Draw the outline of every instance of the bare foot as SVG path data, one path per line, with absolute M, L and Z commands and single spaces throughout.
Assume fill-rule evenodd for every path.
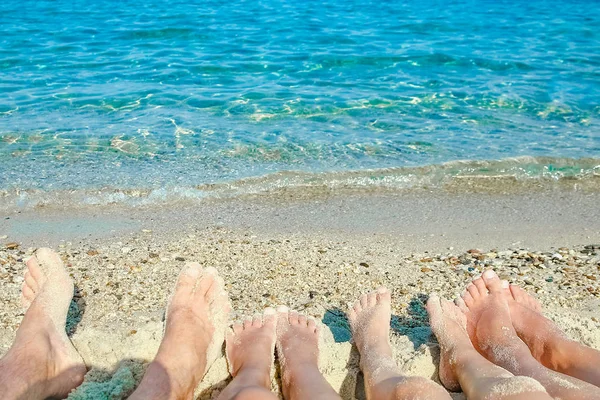
M 6 397 L 13 397 L 7 394 L 17 390 L 22 395 L 14 397 L 31 398 L 66 397 L 70 391 L 81 384 L 86 371 L 84 362 L 68 338 L 65 331 L 67 315 L 73 294 L 74 286 L 58 254 L 47 248 L 40 248 L 26 263 L 28 269 L 22 289 L 22 299 L 27 311 L 17 332 L 15 342 L 1 362 L 2 367 L 11 369 L 14 375 L 9 389 L 4 387 L 4 382 L 0 382 L 0 388 Z
M 530 376 L 540 382 L 552 397 L 568 398 L 575 399 L 600 398 L 600 390 L 596 387 L 582 381 L 560 373 L 550 370 L 535 360 L 526 344 L 519 338 L 512 324 L 506 292 L 506 286 L 493 271 L 489 270 L 484 272 L 481 278 L 475 279 L 463 295 L 462 300 L 459 304 L 464 308 L 467 319 L 467 330 L 473 343 L 479 352 L 495 364 L 516 375 Z
M 524 344 L 517 335 L 512 323 L 508 303 L 504 294 L 501 282 L 493 271 L 489 270 L 484 272 L 484 276 L 474 280 L 467 288 L 458 304 L 465 314 L 467 319 L 467 331 L 476 349 L 482 354 L 496 364 L 504 367 L 508 364 L 516 365 L 513 351 L 517 348 L 521 351 Z M 494 290 L 489 292 L 484 277 L 492 282 Z
M 155 359 L 149 366 L 142 382 L 136 391 L 130 398 L 187 398 L 192 395 L 195 388 L 208 369 L 220 354 L 224 338 L 230 306 L 227 294 L 224 289 L 224 283 L 214 268 L 202 269 L 198 263 L 188 263 L 180 275 L 167 311 L 165 334 Z
M 380 288 L 377 292 L 362 295 L 349 310 L 348 315 L 351 327 L 353 339 L 361 355 L 361 363 L 368 361 L 369 354 L 376 358 L 383 356 L 388 357 L 392 357 L 392 351 L 389 338 L 391 315 L 391 296 L 388 290 L 384 288 Z
M 226 345 L 227 358 L 231 374 L 235 377 L 242 372 L 248 373 L 251 372 L 258 377 L 257 382 L 262 386 L 266 388 L 270 388 L 271 374 L 274 361 L 274 355 L 276 336 L 276 328 L 277 316 L 275 310 L 271 308 L 267 308 L 262 315 L 255 316 L 253 319 L 246 319 L 243 324 L 241 323 L 234 324 L 233 329 L 227 336 Z
M 431 328 L 437 339 L 440 346 L 439 378 L 443 385 L 448 389 L 452 391 L 458 391 L 460 388 L 456 372 L 456 362 L 460 353 L 473 348 L 472 344 L 467 333 L 466 326 L 467 319 L 463 312 L 452 303 L 444 299 L 440 299 L 437 295 L 433 295 L 428 299 L 427 306 L 427 311 L 429 315 Z
M 398 367 L 393 357 L 389 337 L 391 314 L 391 294 L 386 288 L 380 288 L 375 292 L 362 295 L 347 312 L 350 323 L 354 342 L 360 354 L 360 365 L 365 377 L 365 387 L 367 399 L 400 399 L 404 398 L 419 399 L 449 399 L 449 395 L 443 388 L 432 381 L 421 377 L 410 377 L 403 374 Z
M 543 316 L 540 303 L 519 286 L 511 285 L 503 281 L 503 286 L 507 288 L 504 292 L 508 301 L 513 325 L 519 337 L 526 343 L 534 357 L 542 364 L 551 369 L 577 378 L 600 387 L 600 372 L 597 367 L 600 362 L 600 351 L 588 347 L 567 337 L 561 329 L 551 320 Z
M 289 400 L 312 399 L 340 399 L 337 394 L 324 378 L 318 369 L 319 347 L 319 329 L 314 319 L 290 310 L 286 307 L 280 306 L 278 310 L 277 325 L 277 337 L 276 346 L 282 372 L 282 378 L 284 398 Z
M 550 396 L 545 391 L 544 387 L 538 382 L 530 377 L 514 376 L 507 371 L 493 364 L 476 351 L 468 336 L 466 329 L 466 318 L 459 308 L 451 302 L 441 299 L 436 295 L 431 295 L 427 303 L 427 309 L 430 319 L 430 325 L 439 342 L 441 350 L 439 373 L 441 381 L 449 389 L 455 391 L 461 387 L 468 399 L 524 399 L 549 400 Z

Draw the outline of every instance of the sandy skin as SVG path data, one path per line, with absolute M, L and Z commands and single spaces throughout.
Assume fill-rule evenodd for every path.
M 512 323 L 519 337 L 526 343 L 534 357 L 545 366 L 551 369 L 587 382 L 600 387 L 600 352 L 568 338 L 556 324 L 542 314 L 542 308 L 539 302 L 520 287 L 503 281 L 507 301 L 509 305 Z
M 318 367 L 319 353 L 319 339 L 320 329 L 314 319 L 294 311 L 290 311 L 285 305 L 277 308 L 277 336 L 276 347 L 282 372 L 283 395 L 286 400 L 316 399 L 321 400 L 339 400 L 340 397 L 322 375 Z
M 513 327 L 509 306 L 505 291 L 506 287 L 493 271 L 488 270 L 481 277 L 474 280 L 470 285 L 457 303 L 466 316 L 467 322 L 467 332 L 476 349 L 490 361 L 516 375 L 528 376 L 540 382 L 552 397 L 575 399 L 583 399 L 600 397 L 600 389 L 585 382 L 551 370 L 540 364 L 532 355 L 528 347 L 519 337 Z
M 489 361 L 476 351 L 468 336 L 466 328 L 467 321 L 466 317 L 454 303 L 440 298 L 436 295 L 431 295 L 427 303 L 427 309 L 430 319 L 431 328 L 438 340 L 441 352 L 440 356 L 439 373 L 440 379 L 446 388 L 452 391 L 462 390 L 469 399 L 494 399 L 529 400 L 527 399 L 546 400 L 551 399 L 541 384 L 532 378 L 514 375 Z
M 202 269 L 198 263 L 188 263 L 179 277 L 170 302 L 167 308 L 167 316 L 164 337 L 154 361 L 149 366 L 137 390 L 131 395 L 129 399 L 190 399 L 194 390 L 210 366 L 219 355 L 223 342 L 230 308 L 228 296 L 224 289 L 223 281 L 214 268 Z
M 348 316 L 350 323 L 354 342 L 361 356 L 360 365 L 365 377 L 365 387 L 367 399 L 449 399 L 450 397 L 444 389 L 429 379 L 418 377 L 409 377 L 402 373 L 397 366 L 392 356 L 392 350 L 389 339 L 391 312 L 391 296 L 388 290 L 383 287 L 378 290 L 361 296 L 348 311 Z
M 71 390 L 80 385 L 86 372 L 84 363 L 65 333 L 66 319 L 74 288 L 72 280 L 67 273 L 59 256 L 50 249 L 43 248 L 36 251 L 34 255 L 26 261 L 27 268 L 22 289 L 22 301 L 27 310 L 18 331 L 12 347 L 0 362 L 0 391 L 5 398 L 65 398 Z
M 235 323 L 227 336 L 226 343 L 226 352 L 230 373 L 234 378 L 218 397 L 219 400 L 236 399 L 255 399 L 276 400 L 277 398 L 270 390 L 272 373 L 274 365 L 274 353 L 275 349 L 277 316 L 275 310 L 268 307 L 263 313 L 247 319 L 242 323 Z

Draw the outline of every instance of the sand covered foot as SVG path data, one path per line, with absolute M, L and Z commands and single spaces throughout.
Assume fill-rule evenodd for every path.
M 547 400 L 552 399 L 539 382 L 529 377 L 515 376 L 499 366 L 493 364 L 476 351 L 468 336 L 466 329 L 466 317 L 456 305 L 433 294 L 428 300 L 427 305 L 431 328 L 438 340 L 441 350 L 439 370 L 440 381 L 450 390 L 457 391 L 460 387 L 469 399 L 526 399 Z
M 552 397 L 568 398 L 575 399 L 600 398 L 600 392 L 597 388 L 582 381 L 560 373 L 550 370 L 535 360 L 526 344 L 519 338 L 513 326 L 506 294 L 506 286 L 493 271 L 488 270 L 470 285 L 459 303 L 466 310 L 467 328 L 471 340 L 479 352 L 495 364 L 516 375 L 530 376 L 540 382 Z
M 276 311 L 272 308 L 267 308 L 262 315 L 258 315 L 253 318 L 246 319 L 243 323 L 234 324 L 231 332 L 227 335 L 226 346 L 227 359 L 232 376 L 235 377 L 241 373 L 251 373 L 259 377 L 258 382 L 265 387 L 270 387 L 271 374 L 274 363 L 274 356 L 276 337 L 276 328 L 277 318 Z
M 22 301 L 27 310 L 16 335 L 15 342 L 1 362 L 2 366 L 10 370 L 14 375 L 9 388 L 4 388 L 0 381 L 0 389 L 8 399 L 16 391 L 22 394 L 19 398 L 45 398 L 49 397 L 64 398 L 71 390 L 80 385 L 86 372 L 86 368 L 82 359 L 68 338 L 65 331 L 67 315 L 73 294 L 74 286 L 58 254 L 49 249 L 41 248 L 26 262 L 27 269 L 22 290 Z M 19 383 L 27 384 L 27 388 L 19 387 Z
M 456 362 L 460 354 L 474 348 L 467 333 L 466 326 L 466 317 L 462 311 L 454 304 L 446 300 L 440 298 L 434 294 L 428 299 L 427 306 L 427 310 L 430 320 L 430 324 L 432 331 L 438 340 L 440 348 L 439 378 L 443 385 L 448 389 L 452 391 L 458 391 L 460 387 L 457 376 L 456 369 Z
M 597 367 L 600 363 L 600 351 L 590 348 L 568 338 L 560 328 L 554 322 L 543 315 L 540 303 L 519 286 L 509 284 L 503 280 L 504 292 L 509 305 L 512 323 L 519 337 L 526 343 L 534 357 L 543 365 L 553 370 L 558 371 L 596 385 L 600 387 L 600 372 Z
M 449 399 L 449 395 L 443 388 L 432 381 L 421 377 L 410 377 L 403 374 L 398 367 L 393 357 L 389 338 L 391 315 L 391 294 L 387 289 L 381 288 L 376 291 L 361 296 L 348 311 L 348 316 L 350 323 L 354 342 L 360 354 L 360 365 L 365 377 L 365 388 L 368 399 L 399 399 L 403 398 L 420 399 Z
M 277 311 L 277 337 L 276 346 L 281 368 L 284 398 L 288 400 L 315 399 L 340 399 L 337 394 L 324 378 L 318 369 L 319 349 L 319 329 L 314 319 L 281 306 Z
M 472 342 L 479 352 L 498 365 L 509 364 L 516 365 L 514 350 L 522 351 L 524 344 L 519 338 L 513 327 L 508 304 L 501 281 L 493 271 L 487 270 L 481 277 L 474 280 L 467 288 L 458 304 L 465 314 L 467 321 L 467 331 Z
M 131 398 L 160 398 L 164 393 L 173 398 L 187 398 L 191 396 L 196 386 L 219 355 L 223 344 L 230 306 L 229 300 L 222 280 L 214 268 L 202 269 L 198 263 L 188 263 L 180 275 L 169 305 L 168 305 L 164 337 L 154 361 L 150 364 L 142 382 Z

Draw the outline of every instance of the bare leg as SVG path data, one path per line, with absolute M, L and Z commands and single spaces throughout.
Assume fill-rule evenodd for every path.
M 219 355 L 224 339 L 227 317 L 230 310 L 228 297 L 221 279 L 214 268 L 209 268 L 203 271 L 198 263 L 189 263 L 180 275 L 167 311 L 165 335 L 154 361 L 150 364 L 138 389 L 131 395 L 129 399 L 191 399 L 195 388 L 210 366 Z
M 276 314 L 274 309 L 269 308 L 264 311 L 263 315 L 256 316 L 252 319 L 248 319 L 242 324 L 235 324 L 232 331 L 227 336 L 226 343 L 227 357 L 231 373 L 234 379 L 219 396 L 217 400 L 244 399 L 257 399 L 274 400 L 278 398 L 270 391 L 271 371 L 273 366 L 276 335 Z
M 43 248 L 36 251 L 35 255 L 25 262 L 28 268 L 22 290 L 22 298 L 24 305 L 28 308 L 17 332 L 15 342 L 4 357 L 0 361 L 0 392 L 5 399 L 65 398 L 71 390 L 80 385 L 86 372 L 85 364 L 66 335 L 65 329 L 68 310 L 73 294 L 73 282 L 67 273 L 59 256 L 51 250 Z
M 367 398 L 380 400 L 391 399 L 450 399 L 449 394 L 440 386 L 431 380 L 421 377 L 412 377 L 402 374 L 393 359 L 389 336 L 391 313 L 391 297 L 389 291 L 381 287 L 378 291 L 363 295 L 355 303 L 348 313 L 354 341 L 361 356 L 360 364 L 365 378 L 365 387 Z
M 508 304 L 501 281 L 493 271 L 489 270 L 483 274 L 482 278 L 475 279 L 468 287 L 459 304 L 467 318 L 467 330 L 472 341 L 477 350 L 492 362 L 516 375 L 529 376 L 540 382 L 551 396 L 566 399 L 583 399 L 600 398 L 600 389 L 587 383 L 551 370 L 538 363 L 531 354 L 528 347 L 517 335 L 513 327 Z
M 476 351 L 468 336 L 466 329 L 466 318 L 459 308 L 452 303 L 432 295 L 426 303 L 432 329 L 437 338 L 440 345 L 441 353 L 439 370 L 440 380 L 450 390 L 455 391 L 462 388 L 468 399 L 496 399 L 547 400 L 551 399 L 541 384 L 532 378 L 513 375 L 504 369 L 491 363 Z
M 556 324 L 543 316 L 539 302 L 518 286 L 511 285 L 505 291 L 509 305 L 513 326 L 519 336 L 529 347 L 533 356 L 541 363 L 548 368 L 593 384 L 600 387 L 600 351 L 593 349 L 566 337 Z
M 285 307 L 279 307 L 277 321 L 277 351 L 280 361 L 282 372 L 283 395 L 286 400 L 302 400 L 306 399 L 317 400 L 340 400 L 340 397 L 322 375 L 318 367 L 318 351 L 319 331 L 314 320 L 294 311 L 290 311 Z

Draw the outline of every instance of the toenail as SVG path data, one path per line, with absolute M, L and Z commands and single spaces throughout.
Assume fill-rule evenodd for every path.
M 506 280 L 502 280 L 502 287 L 506 289 L 509 288 L 509 284 L 510 285 L 508 281 Z
M 264 312 L 265 315 L 271 315 L 276 314 L 276 310 L 270 307 L 269 307 L 265 309 Z
M 287 306 L 281 305 L 277 307 L 277 311 L 280 312 L 281 312 L 285 313 L 289 311 L 289 308 Z
M 496 275 L 494 271 L 492 270 L 486 270 L 483 275 L 485 277 L 489 279 L 494 278 Z

